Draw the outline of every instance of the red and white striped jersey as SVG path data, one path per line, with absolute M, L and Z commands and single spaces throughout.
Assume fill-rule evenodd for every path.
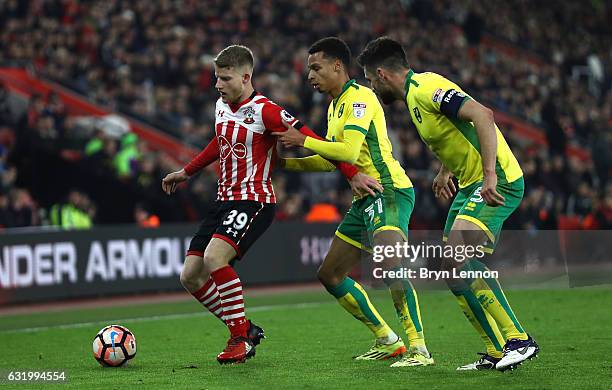
M 223 201 L 248 200 L 269 203 L 277 203 L 271 179 L 276 153 L 276 145 L 277 139 L 271 132 L 287 130 L 282 123 L 281 118 L 293 125 L 297 123 L 296 119 L 270 100 L 260 94 L 254 93 L 249 99 L 237 105 L 231 105 L 224 103 L 220 98 L 216 104 L 216 114 L 215 129 L 219 151 L 220 176 L 218 182 L 218 200 Z

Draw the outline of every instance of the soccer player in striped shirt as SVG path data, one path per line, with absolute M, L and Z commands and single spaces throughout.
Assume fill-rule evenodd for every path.
M 217 201 L 205 217 L 190 244 L 181 275 L 181 282 L 188 291 L 211 312 L 226 324 L 230 332 L 230 338 L 225 349 L 216 358 L 221 363 L 240 363 L 255 355 L 255 347 L 264 336 L 262 329 L 246 319 L 241 281 L 232 266 L 234 261 L 243 257 L 249 248 L 269 227 L 274 217 L 276 199 L 272 185 L 271 174 L 274 168 L 277 139 L 271 133 L 285 130 L 283 120 L 298 128 L 306 134 L 316 137 L 313 132 L 277 105 L 254 90 L 252 80 L 254 59 L 251 50 L 243 46 L 233 45 L 221 51 L 214 60 L 217 89 L 220 95 L 215 108 L 215 136 L 205 149 L 180 171 L 170 173 L 162 180 L 162 189 L 168 194 L 174 193 L 177 185 L 218 159 L 220 166 Z M 351 186 L 359 190 L 374 193 L 372 189 L 378 185 L 374 179 L 358 172 L 354 166 L 344 163 L 335 163 L 349 181 Z
M 332 97 L 327 114 L 327 140 L 319 140 L 301 133 L 288 124 L 288 131 L 277 135 L 285 145 L 304 147 L 318 154 L 305 158 L 284 160 L 285 169 L 297 171 L 308 171 L 333 169 L 329 164 L 315 162 L 331 159 L 354 163 L 360 171 L 374 177 L 382 187 L 382 191 L 374 195 L 356 193 L 350 209 L 336 231 L 331 247 L 318 272 L 319 278 L 330 294 L 336 298 L 342 307 L 369 328 L 375 338 L 375 343 L 369 350 L 355 357 L 359 360 L 378 360 L 387 359 L 405 354 L 405 359 L 392 363 L 392 367 L 433 365 L 434 361 L 426 347 L 417 294 L 409 280 L 401 279 L 385 279 L 399 319 L 409 343 L 407 348 L 402 339 L 390 328 L 371 302 L 360 284 L 347 275 L 361 261 L 362 251 L 370 251 L 372 246 L 394 246 L 407 240 L 409 220 L 414 206 L 414 194 L 412 183 L 398 161 L 393 157 L 383 109 L 372 90 L 351 80 L 348 74 L 351 58 L 350 49 L 344 41 L 334 37 L 320 39 L 310 47 L 308 59 L 308 79 L 315 89 Z M 401 267 L 401 259 L 390 255 L 382 264 L 386 269 L 395 270 Z
M 452 176 L 458 177 L 459 190 L 449 210 L 444 230 L 444 239 L 450 245 L 482 245 L 487 253 L 492 253 L 499 238 L 503 223 L 519 206 L 524 192 L 523 171 L 494 121 L 493 112 L 462 91 L 459 86 L 440 75 L 430 72 L 416 73 L 410 68 L 402 45 L 386 36 L 369 42 L 358 59 L 371 86 L 385 104 L 403 101 L 420 136 L 443 165 L 433 183 L 435 196 L 451 199 L 456 191 Z M 538 354 L 539 346 L 525 331 L 512 310 L 496 278 L 449 279 L 447 283 L 465 314 L 480 335 L 486 346 L 486 352 L 475 362 L 459 367 L 458 370 L 509 369 Z M 465 263 L 448 257 L 444 264 L 447 269 L 486 270 L 486 266 L 474 258 Z

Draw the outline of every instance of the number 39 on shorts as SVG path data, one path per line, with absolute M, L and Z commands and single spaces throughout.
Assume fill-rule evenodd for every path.
M 233 228 L 239 230 L 245 227 L 248 221 L 248 215 L 244 212 L 238 213 L 238 211 L 234 209 L 229 212 L 226 218 L 223 222 L 223 225 L 229 225 L 233 224 Z

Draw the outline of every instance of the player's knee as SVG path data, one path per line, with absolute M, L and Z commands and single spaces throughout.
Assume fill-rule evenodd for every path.
M 341 282 L 340 278 L 331 270 L 325 267 L 320 267 L 317 272 L 317 277 L 322 284 L 327 287 L 333 287 L 337 285 Z
M 204 263 L 205 271 L 209 274 L 214 271 L 227 265 L 229 263 L 228 262 L 218 256 L 213 255 L 205 253 L 203 259 Z
M 197 273 L 192 270 L 188 269 L 188 267 L 184 267 L 180 275 L 180 281 L 184 288 L 190 291 L 196 290 L 201 286 L 198 286 L 199 276 Z

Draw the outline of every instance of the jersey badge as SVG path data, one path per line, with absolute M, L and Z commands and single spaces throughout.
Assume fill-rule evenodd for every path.
M 365 116 L 366 110 L 366 104 L 364 103 L 353 103 L 353 116 L 358 119 L 359 119 Z
M 246 124 L 253 124 L 255 121 L 253 117 L 254 117 L 255 111 L 252 107 L 246 107 L 242 112 L 246 117 L 243 122 Z

